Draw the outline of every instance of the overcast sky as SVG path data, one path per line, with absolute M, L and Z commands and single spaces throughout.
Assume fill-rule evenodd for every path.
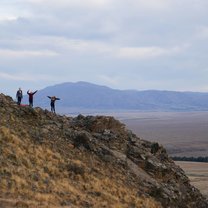
M 144 90 L 153 89 L 183 91 L 195 91 L 208 92 L 208 0 L 202 0 L 75 0 L 0 0 L 0 91 L 13 96 L 18 88 L 22 87 L 24 92 L 29 89 L 35 90 L 59 83 L 85 81 L 108 86 L 117 89 L 131 89 Z

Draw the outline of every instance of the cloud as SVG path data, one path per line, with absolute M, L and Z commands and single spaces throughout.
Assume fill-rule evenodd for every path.
M 100 56 L 121 58 L 144 59 L 150 59 L 155 57 L 170 56 L 174 55 L 179 54 L 185 51 L 189 47 L 188 43 L 180 46 L 176 46 L 169 48 L 158 47 L 154 46 L 142 47 L 122 47 L 118 44 L 109 44 L 108 42 L 104 41 L 91 40 L 73 39 L 62 37 L 54 36 L 35 36 L 31 38 L 19 39 L 13 42 L 9 42 L 13 45 L 8 45 L 8 47 L 13 47 L 17 48 L 21 46 L 25 48 L 25 50 L 0 49 L 0 56 L 23 57 L 31 56 L 36 57 L 50 57 L 63 55 L 66 56 L 71 54 L 76 55 L 84 55 L 88 56 L 89 55 Z M 35 48 L 42 49 L 38 51 Z M 5 39 L 4 42 L 8 42 Z
M 2 49 L 0 48 L 0 56 L 23 57 L 27 57 L 31 56 L 36 57 L 50 57 L 64 55 L 64 56 L 72 53 L 75 54 L 98 54 L 96 55 L 103 54 L 109 54 L 113 53 L 115 46 L 109 44 L 104 41 L 91 40 L 77 39 L 72 39 L 63 37 L 55 36 L 30 36 L 32 37 L 19 38 L 15 38 L 12 40 L 8 39 L 8 38 L 0 40 L 0 47 L 2 44 Z M 21 50 L 18 48 L 24 48 Z
M 42 6 L 43 8 L 48 7 L 51 9 L 75 8 L 75 7 L 92 9 L 97 8 L 102 8 L 109 4 L 112 1 L 108 0 L 84 0 L 86 1 L 78 0 L 58 0 L 60 1 L 52 0 L 28 0 L 24 2 L 27 4 L 29 4 L 28 3 L 34 6 Z
M 18 58 L 35 57 L 53 57 L 59 55 L 59 54 L 53 51 L 46 50 L 44 51 L 36 51 L 22 50 L 18 50 L 4 49 L 0 49 L 0 56 L 3 57 L 7 57 L 11 59 L 12 58 Z
M 202 25 L 204 26 L 199 26 L 201 27 L 197 28 L 196 34 L 196 37 L 202 39 L 208 39 L 208 26 Z
M 153 47 L 125 47 L 120 49 L 118 53 L 118 57 L 125 58 L 147 59 L 162 56 L 173 55 L 181 52 L 182 50 L 183 49 L 179 47 L 167 48 L 157 47 L 151 46 Z
M 20 73 L 15 73 L 17 74 L 13 73 L 13 74 L 5 72 L 0 72 L 0 79 L 12 81 L 21 81 L 30 82 L 47 81 L 55 81 L 56 79 L 56 77 L 51 75 L 45 74 L 38 74 L 38 75 L 34 73 L 35 74 L 27 74 L 22 72 Z
M 208 15 L 207 11 L 208 1 L 204 0 L 128 0 L 59 0 L 1 0 L 0 15 L 0 68 L 4 70 L 0 77 L 9 86 L 13 84 L 12 80 L 30 80 L 34 76 L 37 82 L 41 81 L 41 86 L 50 84 L 50 80 L 58 82 L 65 81 L 77 81 L 82 80 L 94 82 L 102 82 L 120 88 L 132 88 L 137 87 L 148 88 L 177 88 L 193 87 L 191 80 L 199 79 L 206 83 L 207 72 L 199 73 L 208 63 L 206 56 L 208 47 L 203 43 L 208 37 L 207 21 Z M 42 83 L 41 76 L 36 78 L 35 73 L 43 73 Z M 178 84 L 177 77 L 182 77 L 183 81 Z M 198 72 L 192 74 L 187 78 L 190 70 Z M 140 77 L 141 83 L 137 82 Z M 167 84 L 172 80 L 171 85 Z
M 99 79 L 102 84 L 104 81 L 105 85 L 112 86 L 117 86 L 121 80 L 121 78 L 117 76 L 116 77 L 110 76 L 108 76 L 104 74 L 100 75 L 98 75 L 98 77 L 97 75 L 98 81 Z
M 27 76 L 22 74 L 20 75 L 16 75 L 8 73 L 2 72 L 0 72 L 0 78 L 4 80 L 19 81 L 32 81 L 35 79 L 32 77 L 27 75 Z
M 149 0 L 147 1 L 143 0 L 139 0 L 135 1 L 131 0 L 130 3 L 131 3 L 138 8 L 142 9 L 151 10 L 160 10 L 169 9 L 171 5 L 172 1 L 170 0 Z
M 0 14 L 0 22 L 11 21 L 17 20 L 18 18 L 18 16 L 12 15 L 4 15 Z
M 100 53 L 107 53 L 111 52 L 113 47 L 111 47 L 107 44 L 103 42 L 99 41 L 95 41 L 75 39 L 65 39 L 61 38 L 63 39 L 59 39 L 58 45 L 62 47 L 62 49 L 68 50 L 68 51 L 72 50 L 76 52 L 80 52 L 88 54 L 91 53 L 95 53 L 93 54 Z

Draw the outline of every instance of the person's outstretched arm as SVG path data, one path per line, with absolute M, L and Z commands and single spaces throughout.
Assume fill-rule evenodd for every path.
M 56 98 L 56 100 L 60 100 L 60 98 Z
M 46 96 L 50 99 L 52 98 L 50 96 Z
M 34 93 L 33 91 L 33 95 L 38 91 L 37 89 Z
M 29 94 L 29 89 L 27 92 L 28 96 Z

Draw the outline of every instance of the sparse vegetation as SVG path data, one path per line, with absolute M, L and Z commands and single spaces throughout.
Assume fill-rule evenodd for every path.
M 87 207 L 100 208 L 104 207 L 113 208 L 131 207 L 144 208 L 179 207 L 189 198 L 189 208 L 196 207 L 200 208 L 199 204 L 206 205 L 206 201 L 198 191 L 193 191 L 184 172 L 177 166 L 173 162 L 167 155 L 163 148 L 158 144 L 152 146 L 152 143 L 141 140 L 133 134 L 125 129 L 125 126 L 118 121 L 111 117 L 95 116 L 80 116 L 73 118 L 56 115 L 38 108 L 34 109 L 26 107 L 16 106 L 10 98 L 0 95 L 0 111 L 1 115 L 0 138 L 0 204 L 6 204 L 11 207 L 60 207 L 70 207 L 74 208 Z M 161 170 L 164 174 L 161 177 Z M 149 163 L 147 168 L 145 163 Z

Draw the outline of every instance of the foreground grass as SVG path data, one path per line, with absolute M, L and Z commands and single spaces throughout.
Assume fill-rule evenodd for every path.
M 94 208 L 107 207 L 118 208 L 131 206 L 145 208 L 157 208 L 162 207 L 153 198 L 141 197 L 137 196 L 137 190 L 125 184 L 126 179 L 120 175 L 119 171 L 103 164 L 96 156 L 93 158 L 88 154 L 73 148 L 72 146 L 67 146 L 68 157 L 59 153 L 48 143 L 40 145 L 32 142 L 32 141 L 24 130 L 22 130 L 22 137 L 15 136 L 8 128 L 0 127 L 1 162 L 0 169 L 1 180 L 0 187 L 1 192 L 0 197 L 0 208 L 2 203 L 5 207 L 23 207 L 28 208 L 39 207 L 50 208 L 63 206 L 72 208 L 85 207 L 96 207 Z

